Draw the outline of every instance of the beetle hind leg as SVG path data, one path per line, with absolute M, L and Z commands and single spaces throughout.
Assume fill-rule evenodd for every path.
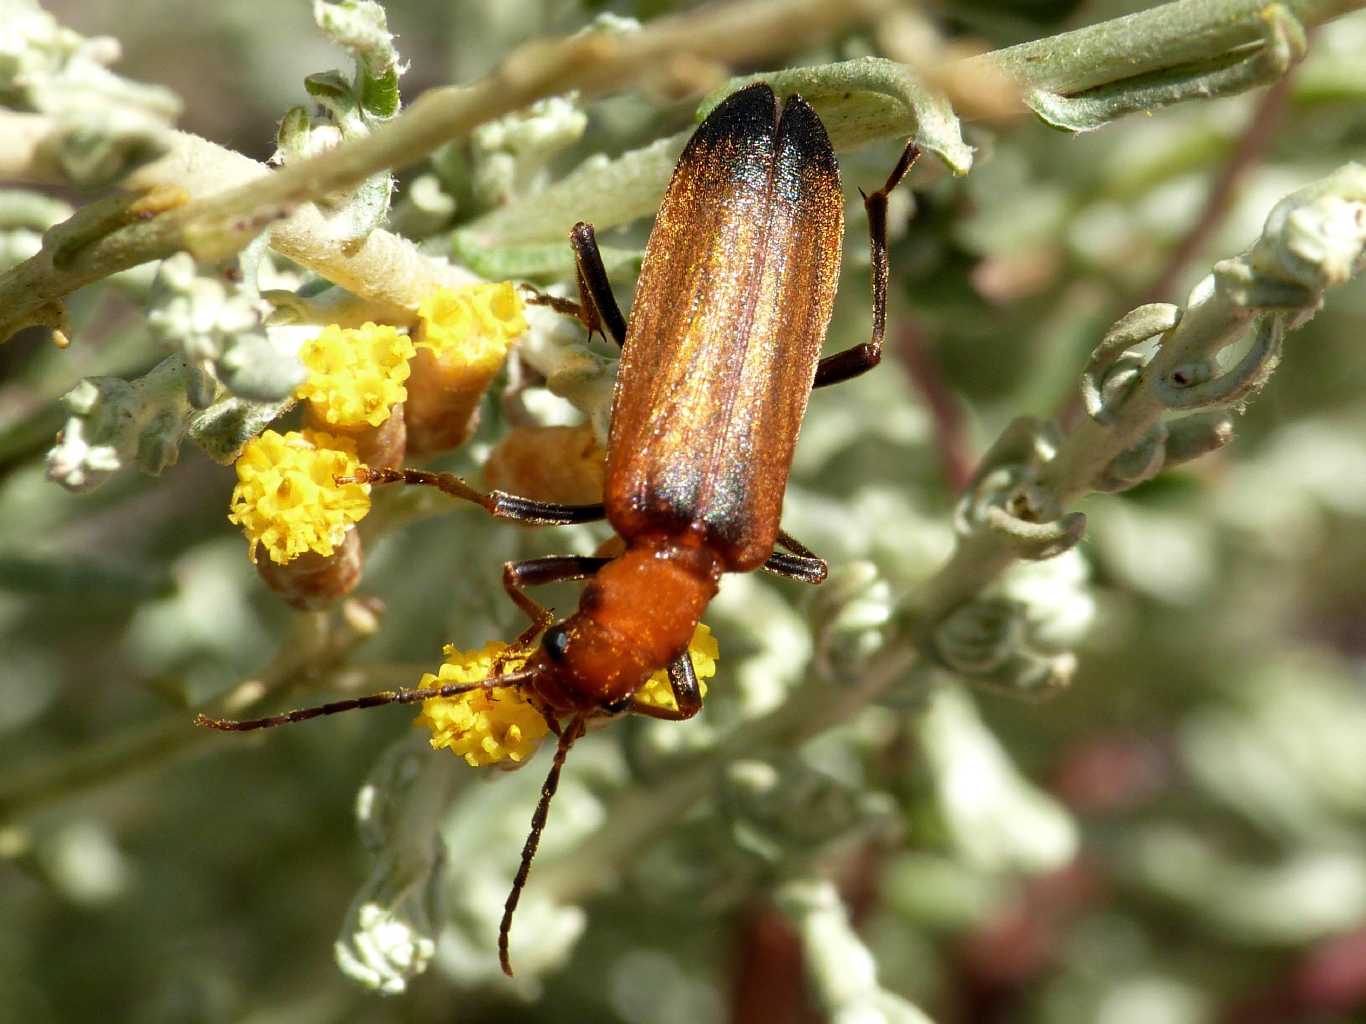
M 778 544 L 787 549 L 788 553 L 774 552 L 761 567 L 765 571 L 801 582 L 813 584 L 823 583 L 828 575 L 828 563 L 784 531 L 779 531 Z
M 895 189 L 920 154 L 919 148 L 912 140 L 906 147 L 882 188 L 863 198 L 869 223 L 873 301 L 873 323 L 870 341 L 822 359 L 817 368 L 813 388 L 819 388 L 854 378 L 871 369 L 880 362 L 885 329 L 889 268 L 886 231 L 886 213 L 889 194 Z

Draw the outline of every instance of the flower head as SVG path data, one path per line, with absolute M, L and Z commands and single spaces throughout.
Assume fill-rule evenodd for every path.
M 475 768 L 506 761 L 518 765 L 530 757 L 549 730 L 545 717 L 529 702 L 518 687 L 475 690 L 449 698 L 436 698 L 425 701 L 416 722 L 432 730 L 431 746 L 435 749 L 449 749 Z M 437 674 L 426 673 L 419 682 L 422 689 L 456 683 L 477 683 L 492 676 L 495 661 L 508 650 L 508 645 L 495 641 L 476 651 L 464 652 L 450 645 L 444 649 L 445 659 Z M 499 673 L 515 672 L 525 664 L 526 653 L 518 653 L 505 657 Z
M 246 445 L 236 463 L 238 482 L 231 497 L 229 521 L 242 526 L 250 542 L 249 554 L 254 560 L 259 546 L 264 545 L 272 562 L 283 564 L 310 550 L 330 557 L 354 524 L 366 515 L 370 507 L 369 484 L 336 484 L 335 477 L 353 475 L 359 466 L 351 440 L 315 431 L 279 433 L 269 429 Z
M 296 391 L 297 397 L 310 401 L 328 424 L 349 428 L 366 424 L 376 427 L 385 422 L 393 406 L 406 398 L 404 383 L 410 374 L 409 361 L 415 353 L 413 342 L 394 327 L 367 322 L 360 329 L 344 329 L 330 324 L 315 338 L 303 345 L 299 357 L 309 372 L 308 378 Z
M 714 676 L 720 647 L 708 626 L 699 622 L 688 649 L 699 684 L 701 695 L 706 696 L 707 688 L 704 679 Z M 660 670 L 652 675 L 634 695 L 633 700 L 638 703 L 676 710 L 676 705 L 666 671 Z
M 423 299 L 418 310 L 420 321 L 415 344 L 432 350 L 443 363 L 460 363 L 484 369 L 490 374 L 500 366 L 512 341 L 527 330 L 523 301 L 512 282 L 474 284 L 460 289 L 439 288 Z

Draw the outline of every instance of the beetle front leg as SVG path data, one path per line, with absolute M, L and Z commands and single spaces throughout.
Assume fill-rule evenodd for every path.
M 871 339 L 867 342 L 820 360 L 812 388 L 823 387 L 857 377 L 880 363 L 885 329 L 889 263 L 887 249 L 886 214 L 888 198 L 918 157 L 920 150 L 913 141 L 908 143 L 899 160 L 882 188 L 863 198 L 869 223 L 873 303 L 873 319 Z
M 518 286 L 529 296 L 526 301 L 530 304 L 546 306 L 563 315 L 578 319 L 592 330 L 594 326 L 589 324 L 588 315 L 580 303 L 545 292 L 529 284 L 522 283 Z
M 553 556 L 505 563 L 503 573 L 503 585 L 510 598 L 531 620 L 530 626 L 519 635 L 515 647 L 526 647 L 555 620 L 553 614 L 526 593 L 526 588 L 554 583 L 585 579 L 593 575 L 612 559 L 599 557 L 575 556 Z
M 668 665 L 668 676 L 676 707 L 672 709 L 635 701 L 630 704 L 630 710 L 635 713 L 667 721 L 683 721 L 695 716 L 702 707 L 702 693 L 689 653 L 685 650 Z

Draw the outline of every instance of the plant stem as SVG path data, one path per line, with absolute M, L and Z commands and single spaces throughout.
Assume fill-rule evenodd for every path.
M 1366 168 L 1351 164 L 1287 197 L 1270 213 L 1261 237 L 1244 255 L 1217 263 L 1212 274 L 1194 288 L 1175 325 L 1162 328 L 1159 348 L 1121 398 L 1101 416 L 1087 415 L 1062 439 L 1054 454 L 1031 472 L 1029 505 L 1057 518 L 1082 497 L 1099 488 L 1120 456 L 1140 448 L 1154 430 L 1176 429 L 1196 409 L 1237 409 L 1263 382 L 1279 358 L 1278 342 L 1258 353 L 1263 330 L 1281 333 L 1302 325 L 1323 300 L 1325 289 L 1342 283 L 1362 269 L 1362 210 L 1366 208 Z M 908 614 L 921 637 L 951 612 L 974 597 L 1023 554 L 1005 531 L 977 528 L 964 533 L 948 563 L 923 586 Z M 1250 350 L 1232 367 L 1220 368 L 1214 358 L 1251 328 L 1260 334 Z M 1207 383 L 1172 384 L 1204 368 L 1213 375 Z M 1227 432 L 1198 452 L 1211 450 L 1232 436 Z M 1323 209 L 1331 209 L 1341 222 L 1324 218 Z M 1341 236 L 1334 246 L 1324 239 Z M 1291 212 L 1304 214 L 1297 223 Z
M 932 420 L 937 448 L 946 484 L 951 494 L 960 494 L 970 481 L 975 461 L 969 449 L 962 408 L 957 397 L 948 386 L 940 366 L 929 349 L 923 327 L 902 315 L 894 340 L 894 351 L 904 365 L 914 387 L 919 391 Z
M 23 771 L 11 773 L 0 784 L 0 825 L 12 823 L 25 814 L 63 798 L 88 791 L 147 768 L 163 766 L 177 756 L 204 749 L 223 740 L 222 734 L 193 725 L 194 709 L 167 713 L 152 722 L 141 723 L 72 754 L 60 754 Z M 324 613 L 300 612 L 295 614 L 276 654 L 258 676 L 240 683 L 224 696 L 199 709 L 215 716 L 227 713 L 243 715 L 266 704 L 278 694 L 318 678 L 327 678 L 370 633 L 351 627 L 342 614 L 333 619 Z
M 834 6 L 822 0 L 747 0 L 658 20 L 629 36 L 596 31 L 553 41 L 536 40 L 514 51 L 492 74 L 469 86 L 434 89 L 422 95 L 401 115 L 373 132 L 318 156 L 295 162 L 275 173 L 161 213 L 147 222 L 109 222 L 109 232 L 55 259 L 49 247 L 0 277 L 0 339 L 6 340 L 22 326 L 53 321 L 53 307 L 74 290 L 123 269 L 186 249 L 206 263 L 228 259 L 261 233 L 288 217 L 301 204 L 357 185 L 375 173 L 416 163 L 444 143 L 468 134 L 473 128 L 551 95 L 576 90 L 596 94 L 650 77 L 657 79 L 702 61 L 738 61 L 793 47 L 809 38 L 818 38 L 851 21 L 874 17 L 886 10 L 889 0 L 862 0 Z M 377 282 L 360 276 L 336 281 L 369 298 Z M 372 232 L 367 246 L 390 238 L 394 246 L 408 243 L 384 232 Z M 393 302 L 392 295 L 381 292 L 376 298 Z
M 1269 5 L 1267 0 L 1178 0 L 1167 4 L 1043 39 L 1027 42 L 970 59 L 970 63 L 990 63 L 1027 88 L 1070 94 L 1122 79 L 1195 62 L 1263 42 L 1262 20 Z M 1327 22 L 1366 5 L 1362 0 L 1282 0 L 1280 5 L 1306 28 Z
M 1257 103 L 1243 131 L 1209 187 L 1205 203 L 1198 218 L 1170 253 L 1161 271 L 1135 301 L 1137 305 L 1169 299 L 1194 259 L 1199 255 L 1232 209 L 1239 182 L 1261 159 L 1271 144 L 1288 104 L 1295 73 L 1293 69 L 1289 74 L 1271 85 Z M 1056 419 L 1068 430 L 1074 429 L 1082 412 L 1081 396 L 1074 390 L 1059 406 Z
M 1236 198 L 1238 184 L 1260 160 L 1270 146 L 1285 112 L 1294 76 L 1294 70 L 1270 86 L 1259 100 L 1245 128 L 1211 185 L 1201 215 L 1173 250 L 1163 270 L 1137 301 L 1135 305 L 1171 299 L 1170 293 L 1177 287 L 1191 262 L 1199 255 L 1230 211 Z
M 424 269 L 406 241 L 379 230 L 367 237 L 363 259 L 337 238 L 330 241 L 322 215 L 312 208 L 295 211 L 309 201 L 353 186 L 381 170 L 404 167 L 487 121 L 522 108 L 536 100 L 565 91 L 605 92 L 679 66 L 690 54 L 711 61 L 741 59 L 783 49 L 852 20 L 875 17 L 887 8 L 884 0 L 835 5 L 818 0 L 751 1 L 658 20 L 630 37 L 591 33 L 556 41 L 535 41 L 514 52 L 493 74 L 470 86 L 431 90 L 374 134 L 138 223 L 117 225 L 56 265 L 48 248 L 0 277 L 0 341 L 27 324 L 59 322 L 61 300 L 76 289 L 135 265 L 187 249 L 206 262 L 226 259 L 265 229 L 282 252 L 367 299 L 411 310 L 416 304 L 415 292 L 441 273 Z M 1074 91 L 1191 61 L 1216 59 L 1230 50 L 1263 42 L 1263 4 L 1249 0 L 1180 0 L 1159 8 L 970 59 L 1007 73 L 1025 90 Z M 613 193 L 637 197 L 619 217 L 598 216 L 600 228 L 643 214 L 668 180 L 659 158 L 641 161 L 614 177 Z M 1366 0 L 1287 0 L 1281 6 L 1307 28 L 1366 5 Z M 914 129 L 902 117 L 879 118 L 881 133 L 904 135 Z M 535 196 L 515 209 L 522 223 L 537 221 Z M 666 144 L 654 156 L 673 152 Z M 612 176 L 611 164 L 598 173 Z
M 776 749 L 791 749 L 847 720 L 905 677 L 918 655 L 907 644 L 892 644 L 856 681 L 836 683 L 810 675 L 774 711 L 742 725 L 715 746 L 677 765 L 673 778 L 656 785 L 627 789 L 614 798 L 604 816 L 605 825 L 573 850 L 540 866 L 532 884 L 566 902 L 577 902 L 612 885 L 649 844 L 667 832 L 692 805 L 715 789 L 715 775 L 730 761 Z

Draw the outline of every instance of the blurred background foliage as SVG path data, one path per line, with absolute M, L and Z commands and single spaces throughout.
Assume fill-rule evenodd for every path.
M 1283 368 L 1242 419 L 1230 448 L 1124 494 L 1089 498 L 1090 531 L 1066 578 L 1038 584 L 1090 623 L 1071 690 L 1043 704 L 924 695 L 872 711 L 782 759 L 718 767 L 713 793 L 655 844 L 610 867 L 620 884 L 582 904 L 526 906 L 527 977 L 512 987 L 495 978 L 485 941 L 544 768 L 490 778 L 423 747 L 400 710 L 353 715 L 252 739 L 199 735 L 181 708 L 252 676 L 305 625 L 259 581 L 225 512 L 233 474 L 191 449 L 159 480 L 126 472 L 91 494 L 69 494 L 43 478 L 55 400 L 85 375 L 142 373 L 157 357 L 138 307 L 110 288 L 73 298 L 73 346 L 60 352 L 37 330 L 0 347 L 0 922 L 0 1021 L 253 1021 L 791 1021 L 816 1019 L 801 992 L 803 896 L 783 888 L 808 858 L 836 881 L 883 984 L 942 1021 L 1103 1022 L 1107 1024 L 1361 1020 L 1366 1007 L 1366 303 L 1361 282 L 1341 289 L 1288 346 Z M 1243 250 L 1279 197 L 1361 155 L 1366 135 L 1366 16 L 1324 26 L 1270 115 L 1265 92 L 1169 109 L 1073 138 L 1029 119 L 968 129 L 980 161 L 968 177 L 917 186 L 915 220 L 898 219 L 892 255 L 892 358 L 872 375 L 811 401 L 784 524 L 838 567 L 866 558 L 898 594 L 929 574 L 948 551 L 954 476 L 1017 414 L 1068 410 L 1088 351 L 1114 317 L 1148 298 L 1179 302 L 1212 261 Z M 262 160 L 305 75 L 343 63 L 299 3 L 46 2 L 74 30 L 121 40 L 121 74 L 170 87 L 185 101 L 180 126 Z M 503 559 L 595 547 L 602 530 L 520 531 L 465 509 L 423 505 L 370 549 L 362 592 L 383 601 L 382 625 L 355 657 L 384 682 L 415 684 L 447 641 L 472 646 L 519 627 L 496 579 Z M 598 826 L 611 795 L 651 785 L 670 749 L 705 742 L 710 725 L 779 700 L 810 658 L 809 595 L 790 583 L 729 578 L 709 618 L 723 651 L 707 714 L 685 725 L 622 721 L 577 748 L 545 840 L 551 884 L 595 867 L 554 859 Z M 432 970 L 385 1000 L 338 973 L 331 946 L 371 865 L 353 813 L 358 788 L 397 766 L 436 777 L 454 801 L 445 815 L 447 929 Z M 387 17 L 409 68 L 403 95 L 474 77 L 531 35 L 570 33 L 599 11 L 653 18 L 676 3 L 390 0 Z M 945 32 L 999 47 L 1143 7 L 1103 0 L 942 3 L 934 15 Z M 687 128 L 692 105 L 630 93 L 591 104 L 587 134 L 554 170 Z M 863 340 L 868 324 L 864 218 L 851 206 L 845 277 L 828 351 Z M 1173 259 L 1259 110 L 1273 129 L 1195 253 Z M 846 192 L 881 182 L 897 148 L 887 143 L 842 157 Z M 808 64 L 877 50 L 855 33 L 787 59 Z M 504 426 L 491 401 L 476 440 L 453 466 L 471 471 Z M 646 223 L 603 239 L 638 248 Z

